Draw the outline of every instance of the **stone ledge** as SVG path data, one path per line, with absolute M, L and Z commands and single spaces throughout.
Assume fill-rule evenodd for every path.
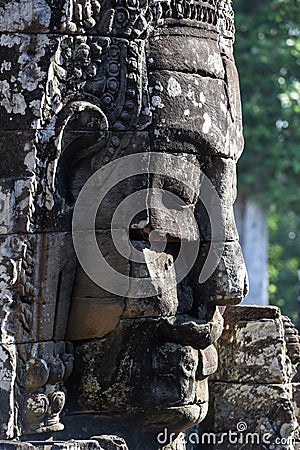
M 5 441 L 0 441 L 0 450 L 128 450 L 127 444 L 124 439 L 117 436 L 107 435 L 100 436 L 96 436 L 91 439 L 87 440 L 83 440 L 55 441 L 31 441 L 27 442 Z

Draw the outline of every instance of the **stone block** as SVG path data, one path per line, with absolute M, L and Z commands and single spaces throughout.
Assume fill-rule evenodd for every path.
M 50 64 L 50 59 L 53 55 L 58 44 L 59 37 L 50 37 L 44 34 L 2 34 L 0 40 L 0 52 L 2 63 L 0 77 L 0 90 L 1 94 L 0 109 L 3 130 L 29 130 L 38 126 L 38 119 L 41 119 L 40 110 L 45 92 Z M 17 2 L 9 2 L 13 5 Z
M 272 307 L 258 307 L 238 306 L 228 308 L 224 316 L 225 324 L 223 333 L 218 343 L 218 348 L 220 359 L 219 368 L 218 372 L 215 376 L 217 380 L 230 383 L 254 383 L 261 384 L 288 383 L 293 373 L 290 360 L 287 356 L 285 341 L 284 328 L 281 320 L 279 317 L 279 309 Z
M 199 232 L 194 213 L 195 208 L 195 204 L 201 192 L 201 178 L 200 163 L 195 155 L 183 154 L 174 154 L 160 153 L 157 160 L 153 159 L 151 166 L 153 174 L 150 176 L 149 185 L 149 193 L 147 199 L 149 207 L 149 226 L 163 236 L 168 237 L 169 241 L 175 240 L 188 241 L 199 241 Z
M 32 228 L 32 218 L 34 210 L 33 203 L 33 195 L 35 183 L 34 176 L 33 178 L 9 180 L 5 179 L 0 181 L 0 203 L 1 207 L 0 230 L 0 235 L 31 232 Z
M 245 305 L 236 305 L 226 309 L 224 312 L 224 318 L 228 323 L 228 324 L 232 323 L 233 324 L 242 321 L 258 321 L 266 319 L 274 320 L 275 321 L 282 318 L 281 312 L 279 308 L 274 306 L 269 306 Z
M 8 179 L 16 180 L 32 177 L 37 166 L 37 161 L 35 158 L 35 149 L 34 145 L 35 137 L 35 130 L 20 130 L 12 130 L 0 130 L 0 145 L 2 157 L 0 163 L 0 178 L 4 181 Z
M 12 32 L 24 31 L 39 32 L 45 32 L 49 31 L 51 19 L 51 8 L 45 0 L 25 0 L 21 2 L 17 1 L 10 2 L 6 2 L 0 6 L 0 31 L 3 32 L 7 31 Z
M 35 448 L 32 444 L 24 442 L 5 441 L 0 440 L 0 449 L 3 450 L 36 450 L 36 446 Z
M 103 449 L 108 450 L 128 450 L 127 444 L 126 443 L 124 439 L 120 437 L 111 435 L 102 435 L 100 436 L 94 436 L 92 439 L 96 440 L 99 443 Z
M 93 164 L 93 172 L 102 167 L 105 171 L 105 175 L 98 177 L 96 181 L 101 186 L 101 190 L 105 195 L 98 209 L 95 223 L 96 229 L 100 230 L 117 229 L 124 229 L 124 223 L 126 229 L 136 226 L 146 218 L 144 211 L 147 206 L 147 191 L 144 190 L 148 188 L 147 154 L 144 162 L 139 159 L 132 161 L 121 160 L 109 170 L 103 165 L 114 158 L 111 154 L 104 161 L 101 154 L 95 156 Z M 149 142 L 148 133 L 118 133 L 115 137 L 115 142 L 120 141 L 119 145 L 123 156 L 127 156 L 132 154 L 141 152 L 146 154 L 149 150 Z M 106 182 L 102 183 L 105 178 Z M 138 193 L 141 190 L 145 191 Z
M 277 437 L 281 439 L 292 439 L 298 426 L 292 402 L 292 390 L 290 385 L 270 384 L 250 384 L 226 383 L 218 382 L 213 384 L 211 393 L 212 397 L 212 403 L 214 410 L 214 428 L 218 433 L 223 432 L 241 432 L 242 428 L 244 433 L 257 433 L 261 436 L 268 434 L 271 440 Z
M 68 321 L 68 326 L 66 338 L 70 340 L 76 340 L 101 338 L 112 332 L 118 325 L 124 309 L 124 299 L 111 298 L 73 298 L 72 300 L 70 313 Z
M 82 240 L 80 241 L 81 257 L 80 261 L 84 263 L 84 267 L 78 266 L 75 279 L 69 313 L 67 334 L 68 338 L 73 340 L 99 338 L 114 330 L 117 326 L 125 308 L 125 302 L 124 298 L 129 288 L 130 266 L 129 262 L 119 254 L 116 248 L 109 232 L 97 233 L 95 237 L 98 249 L 105 261 L 93 260 L 88 247 L 85 243 L 90 236 L 83 232 L 81 234 Z M 119 296 L 116 289 L 120 291 Z M 89 277 L 94 277 L 94 281 Z M 116 273 L 119 274 L 114 278 Z
M 170 30 L 168 34 L 162 33 L 149 40 L 148 48 L 146 50 L 147 65 L 149 69 L 159 71 L 166 70 L 189 73 L 202 73 L 209 77 L 223 79 L 225 73 L 219 45 L 218 41 L 213 37 L 205 39 L 200 39 L 196 36 L 190 36 L 184 39 L 179 35 L 173 34 Z

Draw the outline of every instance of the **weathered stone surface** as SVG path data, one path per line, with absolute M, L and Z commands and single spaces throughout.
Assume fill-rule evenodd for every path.
M 282 318 L 280 308 L 271 305 L 266 307 L 254 305 L 245 305 L 235 305 L 234 307 L 226 308 L 223 315 L 228 324 L 234 324 L 241 321 L 253 321 L 268 320 L 270 319 L 276 321 Z
M 286 335 L 291 336 L 292 327 L 280 313 L 279 308 L 271 307 L 234 306 L 227 309 L 224 315 L 225 329 L 217 345 L 220 361 L 218 370 L 213 376 L 210 389 L 211 397 L 211 407 L 206 420 L 200 426 L 200 436 L 206 439 L 199 448 L 206 448 L 205 444 L 210 443 L 210 449 L 237 449 L 257 450 L 263 448 L 286 449 L 293 450 L 298 448 L 299 428 L 298 384 L 292 382 L 297 366 L 297 362 L 294 366 L 288 356 Z
M 172 155 L 166 155 L 163 160 L 160 159 L 150 166 L 154 172 L 150 178 L 149 187 L 148 203 L 149 207 L 149 226 L 161 234 L 169 237 L 169 240 L 195 241 L 199 240 L 199 232 L 194 213 L 196 200 L 198 199 L 201 187 L 201 173 L 198 160 L 194 155 L 177 154 L 175 160 L 170 159 Z
M 21 2 L 17 1 L 7 2 L 1 5 L 1 13 L 0 28 L 1 32 L 6 31 L 16 32 L 17 31 L 27 31 L 29 28 L 31 32 L 44 31 L 49 31 L 51 16 L 51 9 L 45 0 L 26 0 Z
M 278 309 L 274 308 L 255 308 L 245 306 L 243 307 L 235 307 L 229 308 L 225 314 L 225 321 L 226 325 L 219 344 L 219 349 L 220 361 L 218 374 L 216 374 L 216 379 L 231 383 L 254 383 L 261 384 L 288 383 L 291 379 L 293 372 L 291 362 L 288 357 L 286 348 L 284 344 L 285 340 L 285 332 Z M 266 313 L 264 318 L 264 310 Z
M 127 444 L 126 443 L 124 439 L 117 436 L 107 435 L 103 435 L 101 436 L 94 436 L 93 439 L 97 441 L 105 450 L 128 450 Z
M 293 383 L 294 397 L 295 405 L 295 409 L 297 418 L 299 418 L 300 416 L 300 402 L 299 387 L 299 383 Z
M 203 243 L 200 247 L 200 251 L 195 265 L 190 274 L 191 282 L 194 292 L 195 304 L 200 306 L 203 302 L 204 298 L 210 302 L 217 305 L 227 305 L 240 303 L 247 293 L 248 289 L 247 274 L 245 268 L 241 249 L 238 242 L 213 242 L 210 244 Z M 217 266 L 210 277 L 201 284 L 197 282 L 201 274 L 211 246 L 215 255 L 219 255 L 218 259 L 211 258 L 211 261 L 218 261 Z
M 14 427 L 15 420 L 14 397 L 14 382 L 16 374 L 16 347 L 12 344 L 0 344 L 0 393 L 1 407 L 0 414 L 1 426 L 0 439 L 6 439 L 13 438 L 15 434 L 15 425 Z
M 79 450 L 104 450 L 104 448 L 100 446 L 100 445 L 96 439 L 92 439 L 94 440 L 84 441 L 73 441 L 75 440 L 58 443 L 54 443 L 51 447 L 51 450 L 72 450 L 75 448 L 74 447 Z
M 63 429 L 63 425 L 60 421 L 60 414 L 65 404 L 65 390 L 63 385 L 72 372 L 73 366 L 72 346 L 62 342 L 55 343 L 51 342 L 31 344 L 22 344 L 17 347 L 18 354 L 17 367 L 18 382 L 19 382 L 18 402 L 20 410 L 18 421 L 22 427 L 21 432 L 27 434 L 59 431 Z
M 148 248 L 147 242 L 135 241 L 133 244 L 135 248 L 143 251 L 145 263 L 139 263 L 131 262 L 131 277 L 143 279 L 148 278 L 152 285 L 153 295 L 149 296 L 149 286 L 141 287 L 142 298 L 135 298 L 131 293 L 132 279 L 129 285 L 129 294 L 125 301 L 125 309 L 123 315 L 125 317 L 164 317 L 176 315 L 179 305 L 179 300 L 177 295 L 176 280 L 176 273 L 174 265 L 174 261 L 172 253 L 154 251 Z
M 35 130 L 15 130 L 11 131 L 5 130 L 0 130 L 0 137 L 1 153 L 2 157 L 0 163 L 0 178 L 4 181 L 23 179 L 32 176 L 36 163 L 34 154 L 35 150 L 34 144 L 35 134 Z
M 211 189 L 214 189 L 220 199 L 218 204 L 215 197 L 207 195 L 201 193 L 201 185 L 200 188 L 200 197 L 197 201 L 195 208 L 195 217 L 199 225 L 200 237 L 202 241 L 215 241 L 219 240 L 238 241 L 238 235 L 235 223 L 233 207 L 236 197 L 236 164 L 232 159 L 207 156 L 200 159 L 200 169 L 210 182 Z M 215 222 L 213 227 L 211 221 L 218 220 L 219 222 L 216 231 Z
M 0 181 L 0 197 L 2 214 L 0 220 L 0 235 L 4 234 L 23 233 L 30 231 L 31 227 L 31 220 L 33 213 L 33 201 L 34 181 L 34 177 L 22 179 L 10 180 L 5 179 Z
M 171 409 L 174 410 L 174 428 L 189 419 L 191 413 L 194 418 L 193 403 L 197 404 L 197 416 L 194 421 L 206 414 L 207 406 L 207 382 L 199 372 L 204 368 L 208 373 L 210 365 L 206 365 L 203 355 L 194 348 L 183 343 L 161 342 L 159 335 L 159 320 L 135 319 L 137 320 L 123 320 L 115 331 L 102 340 L 97 340 L 81 344 L 76 344 L 75 355 L 76 366 L 74 373 L 78 374 L 70 381 L 77 394 L 72 397 L 80 399 L 76 409 L 86 410 L 96 410 L 105 417 L 117 402 L 121 406 L 125 414 L 118 417 L 120 421 L 129 419 L 132 406 L 138 412 L 139 421 L 147 423 L 146 427 L 149 431 L 161 428 L 162 422 L 167 424 Z M 143 360 L 139 361 L 139 356 L 143 352 Z M 199 358 L 203 360 L 200 367 L 198 362 Z M 147 390 L 147 396 L 142 395 Z M 111 372 L 112 363 L 114 368 Z
M 60 234 L 23 234 L 3 236 L 0 240 L 2 260 L 2 272 L 1 277 L 2 287 L 9 297 L 3 297 L 1 339 L 13 341 L 19 343 L 64 338 L 67 324 L 67 313 L 69 306 L 76 262 L 70 234 L 62 233 Z M 34 261 L 44 261 L 43 267 L 39 267 Z
M 248 431 L 272 432 L 273 436 L 278 436 L 285 438 L 293 436 L 293 432 L 297 429 L 298 425 L 291 403 L 291 388 L 287 385 L 262 385 L 230 384 L 218 382 L 214 384 L 212 394 L 214 400 L 217 396 L 218 405 L 213 399 L 215 409 L 215 429 L 224 431 L 235 430 L 239 422 L 245 422 L 248 426 Z
M 187 2 L 186 8 L 183 9 L 181 4 L 170 4 L 166 2 L 160 2 L 158 7 L 154 2 L 146 5 L 137 3 L 128 10 L 125 2 L 121 4 L 114 10 L 114 2 L 107 2 L 103 4 L 97 1 L 87 1 L 85 5 L 82 1 L 62 0 L 54 8 L 43 0 L 27 0 L 20 3 L 16 1 L 12 3 L 1 5 L 1 12 L 2 20 L 0 24 L 0 31 L 28 31 L 32 32 L 41 31 L 46 32 L 50 30 L 76 34 L 85 32 L 89 34 L 119 35 L 134 38 L 142 37 L 153 31 L 153 27 L 181 25 L 205 29 L 213 33 L 218 33 L 221 28 L 225 37 L 232 38 L 234 34 L 233 13 L 231 6 L 224 1 L 220 10 L 215 10 L 211 4 L 195 4 L 191 2 Z
M 215 373 L 218 368 L 218 354 L 216 349 L 214 345 L 212 345 L 202 350 L 201 351 L 201 366 L 199 367 L 199 371 L 203 377 L 206 377 Z
M 148 67 L 152 70 L 173 70 L 179 72 L 197 73 L 201 66 L 201 72 L 207 76 L 223 79 L 225 73 L 222 58 L 220 52 L 220 47 L 218 42 L 214 37 L 203 40 L 203 39 L 191 35 L 183 41 L 182 36 L 174 34 L 169 33 L 165 35 L 162 33 L 154 38 L 149 40 L 149 47 L 146 51 L 147 63 Z
M 79 298 L 77 297 L 72 299 L 72 307 L 69 318 L 69 326 L 66 335 L 67 339 L 73 340 L 101 338 L 116 329 L 125 307 L 124 300 L 109 297 L 107 298 Z
M 0 90 L 1 94 L 0 109 L 2 124 L 2 130 L 28 130 L 39 127 L 40 111 L 45 90 L 49 67 L 50 59 L 58 42 L 58 38 L 40 34 L 35 35 L 19 34 L 2 34 L 0 40 L 0 51 L 2 63 L 2 68 L 0 75 Z M 12 4 L 16 2 L 9 2 Z
M 11 442 L 5 441 L 0 441 L 0 449 L 3 450 L 34 450 L 35 448 L 34 446 L 28 443 L 21 442 L 17 442 L 9 441 Z
M 125 299 L 112 293 L 107 291 L 92 281 L 80 266 L 77 268 L 68 320 L 67 339 L 75 340 L 86 339 L 100 338 L 114 330 L 117 326 L 126 306 Z M 129 276 L 130 272 L 130 263 L 125 258 L 121 258 L 120 255 L 116 249 L 109 233 L 97 233 L 96 237 L 99 249 L 108 264 L 115 270 L 124 275 L 125 283 L 123 287 L 124 292 L 128 291 L 130 284 Z M 98 270 L 96 266 L 94 270 Z
M 151 107 L 153 111 L 153 147 L 170 152 L 174 151 L 174 142 L 178 142 L 177 151 L 191 151 L 206 155 L 211 154 L 235 158 L 239 156 L 243 144 L 240 105 L 230 102 L 235 100 L 227 97 L 224 81 L 196 75 L 165 71 L 150 72 L 149 77 Z M 230 116 L 229 104 L 232 110 L 235 117 Z M 230 80 L 235 85 L 237 80 Z
M 284 329 L 284 336 L 286 343 L 287 354 L 294 366 L 296 366 L 298 371 L 300 359 L 300 338 L 298 330 L 292 322 L 287 316 L 283 316 L 282 318 Z M 294 380 L 297 381 L 299 380 Z
M 73 364 L 72 347 L 64 342 L 49 342 L 28 344 L 1 344 L 0 353 L 0 363 L 1 381 L 0 385 L 1 405 L 1 427 L 0 438 L 7 439 L 23 434 L 56 431 L 64 429 L 59 419 L 59 415 L 65 403 L 65 394 L 63 383 L 71 375 Z M 14 384 L 17 379 L 17 385 Z
M 293 404 L 295 415 L 299 424 L 300 421 L 300 396 L 299 391 L 300 393 L 300 387 L 299 383 L 294 383 L 292 384 L 293 394 Z M 296 437 L 300 442 L 299 428 L 297 430 Z

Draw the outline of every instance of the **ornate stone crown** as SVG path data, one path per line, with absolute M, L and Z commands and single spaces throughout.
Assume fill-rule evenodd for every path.
M 116 0 L 69 0 L 62 29 L 64 32 L 89 34 L 107 36 L 105 35 L 133 38 L 144 38 L 154 29 L 159 27 L 184 26 L 207 29 L 213 32 L 217 32 L 230 39 L 234 37 L 234 17 L 231 0 Z

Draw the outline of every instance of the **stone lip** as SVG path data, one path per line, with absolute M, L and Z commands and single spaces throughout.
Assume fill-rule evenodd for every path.
M 163 319 L 160 323 L 159 330 L 159 334 L 168 342 L 178 343 L 184 345 L 191 345 L 199 349 L 205 349 L 215 341 L 211 335 L 212 322 L 207 322 L 185 314 L 171 317 Z

